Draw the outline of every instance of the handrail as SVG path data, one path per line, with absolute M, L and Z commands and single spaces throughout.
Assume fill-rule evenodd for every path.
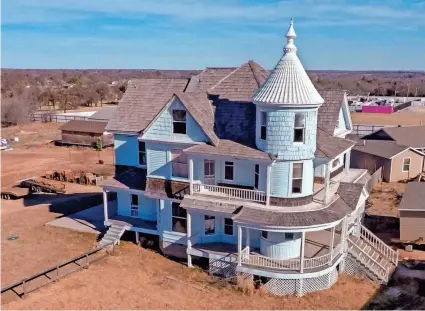
M 88 256 L 93 254 L 109 246 L 113 247 L 115 242 L 110 242 L 112 243 L 105 244 L 105 245 L 86 252 L 67 261 L 54 266 L 43 271 L 32 275 L 12 284 L 5 287 L 1 288 L 1 293 L 2 293 L 20 285 L 28 281 L 30 281 L 47 273 L 58 269 L 61 267 L 71 263 Z
M 382 270 L 380 274 L 379 272 L 374 270 L 371 266 L 368 266 L 369 269 L 373 271 L 381 278 L 385 281 L 388 281 L 389 272 L 389 268 L 384 267 L 356 244 L 355 242 L 348 238 L 347 241 L 355 248 L 367 258 L 367 260 L 365 260 L 359 255 L 355 252 L 352 252 L 355 254 L 353 254 L 358 260 L 364 264 L 367 264 L 367 261 L 371 261 L 376 265 Z
M 247 255 L 249 256 L 242 257 L 242 263 L 243 263 L 256 266 L 286 270 L 299 270 L 300 268 L 300 260 L 298 259 L 275 259 L 268 257 L 260 255 Z
M 398 261 L 398 252 L 394 250 L 390 247 L 373 233 L 365 227 L 361 225 L 360 233 L 361 237 L 369 243 L 383 255 L 389 259 L 393 264 L 397 265 Z
M 247 189 L 243 189 L 231 187 L 226 187 L 214 185 L 200 184 L 193 184 L 193 191 L 197 193 L 203 193 L 203 191 L 207 192 L 208 194 L 212 193 L 213 194 L 217 194 L 225 197 L 229 199 L 236 198 L 253 201 L 262 203 L 266 203 L 266 194 L 264 191 Z

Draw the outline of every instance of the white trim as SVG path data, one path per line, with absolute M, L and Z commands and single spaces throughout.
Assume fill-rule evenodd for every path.
M 109 186 L 103 186 L 103 185 L 101 186 L 104 190 L 112 192 L 126 192 L 132 194 L 134 194 L 145 195 L 145 191 L 141 190 L 133 189 L 128 189 L 115 187 Z
M 225 181 L 234 182 L 235 180 L 235 162 L 233 161 L 228 161 L 224 160 L 223 171 L 223 180 Z M 232 175 L 233 179 L 226 179 L 226 167 L 226 162 L 230 162 L 232 163 L 233 173 Z M 227 166 L 231 166 L 229 165 L 227 165 Z
M 407 150 L 410 150 L 417 153 L 418 154 L 422 156 L 425 156 L 425 154 L 423 153 L 422 153 L 414 148 L 410 147 L 407 147 L 407 148 L 396 154 L 389 158 L 387 159 L 391 159 L 404 152 Z
M 288 189 L 291 196 L 292 197 L 304 196 L 303 195 L 303 189 L 304 171 L 304 161 L 294 161 L 290 163 L 290 173 L 289 177 L 290 181 L 289 186 L 291 187 Z M 297 178 L 297 180 L 301 180 L 301 187 L 300 192 L 295 193 L 294 194 L 292 189 L 293 187 L 293 170 L 294 164 L 302 164 L 302 176 L 301 178 Z
M 150 143 L 158 143 L 171 144 L 190 145 L 196 145 L 205 144 L 205 142 L 186 141 L 179 141 L 164 139 L 151 138 L 147 138 L 141 137 L 143 138 L 139 138 L 139 140 Z
M 425 212 L 425 209 L 400 209 L 400 208 L 397 210 L 402 211 L 414 211 Z
M 402 172 L 410 172 L 411 161 L 411 157 L 406 157 L 404 158 L 403 159 L 402 168 Z M 405 159 L 409 159 L 409 163 L 408 166 L 409 166 L 408 170 L 404 170 L 404 165 L 405 165 L 404 163 Z
M 212 236 L 213 237 L 220 233 L 218 231 L 217 220 L 217 216 L 209 214 L 203 214 L 203 236 L 206 237 Z M 206 231 L 205 222 L 206 221 L 205 216 L 215 217 L 214 218 L 214 233 L 207 234 L 205 231 Z M 209 212 L 207 211 L 206 211 L 207 213 Z

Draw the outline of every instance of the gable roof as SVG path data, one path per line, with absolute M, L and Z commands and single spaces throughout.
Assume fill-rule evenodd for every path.
M 340 182 L 337 192 L 342 200 L 351 208 L 354 210 L 355 209 L 357 205 L 361 195 L 364 188 L 364 184 L 358 183 L 354 183 Z
M 116 112 L 108 123 L 106 129 L 110 131 L 131 132 L 142 132 L 162 109 L 175 92 L 180 92 L 184 91 L 189 81 L 187 78 L 148 78 L 146 79 L 136 79 L 129 81 L 126 91 L 120 101 Z
M 315 155 L 319 157 L 324 157 L 332 159 L 338 156 L 348 149 L 355 145 L 355 142 L 342 138 L 336 137 L 326 132 L 320 128 L 317 128 L 316 145 L 316 150 Z
M 115 112 L 117 108 L 117 106 L 106 106 L 101 109 L 88 118 L 90 120 L 96 121 L 94 120 L 102 121 L 106 121 L 106 122 L 111 119 Z
M 421 210 L 425 211 L 425 183 L 421 182 L 409 182 L 404 193 L 398 209 L 401 210 Z
M 387 127 L 380 130 L 377 132 L 382 131 L 386 133 L 386 134 L 398 144 L 415 148 L 425 148 L 425 126 L 404 126 L 402 127 Z
M 400 145 L 393 141 L 377 140 L 359 140 L 353 148 L 353 150 L 360 152 L 371 154 L 377 156 L 388 159 L 390 159 L 396 155 L 406 150 L 411 148 L 406 146 Z
M 238 68 L 236 67 L 218 68 L 214 68 L 208 67 L 197 76 L 199 80 L 197 85 L 197 89 L 202 91 L 206 91 L 210 88 L 217 84 L 217 83 L 228 75 L 236 69 Z
M 318 118 L 317 122 L 319 127 L 326 132 L 333 135 L 337 122 L 339 118 L 339 114 L 341 110 L 343 101 L 344 100 L 345 92 L 343 91 L 319 91 L 325 102 L 319 107 L 318 114 Z
M 266 79 L 269 73 L 258 64 L 252 61 L 243 64 L 239 67 L 235 69 L 213 86 L 207 90 L 208 94 L 218 96 L 222 99 L 225 99 L 230 101 L 251 102 L 251 97 Z
M 207 97 L 207 94 L 202 92 L 203 93 L 180 93 L 182 92 L 174 94 L 179 98 L 182 103 L 198 124 L 205 133 L 213 145 L 217 147 L 219 140 L 214 131 L 214 116 L 211 104 Z
M 92 121 L 84 120 L 71 120 L 66 123 L 59 128 L 63 131 L 70 131 L 86 133 L 91 133 L 102 134 L 105 130 L 105 128 L 107 124 L 107 122 Z

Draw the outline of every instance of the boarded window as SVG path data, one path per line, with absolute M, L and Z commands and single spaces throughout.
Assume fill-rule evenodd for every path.
M 181 150 L 172 150 L 171 152 L 172 172 L 172 176 L 177 177 L 188 178 L 188 162 L 187 155 Z
M 258 190 L 259 186 L 259 165 L 257 164 L 255 165 L 254 178 L 254 188 Z
M 285 233 L 285 239 L 288 240 L 293 240 L 294 236 L 294 234 L 292 233 Z
M 234 234 L 234 230 L 233 221 L 231 218 L 225 218 L 224 221 L 224 233 L 227 235 L 232 235 Z
M 305 115 L 302 113 L 297 113 L 295 114 L 294 123 L 294 142 L 304 143 L 305 129 Z
M 267 112 L 262 111 L 261 114 L 261 139 L 266 140 L 267 136 Z
M 186 111 L 184 110 L 174 110 L 172 111 L 173 123 L 173 133 L 176 134 L 185 134 L 187 133 L 186 128 Z
M 303 163 L 295 163 L 293 164 L 292 183 L 292 193 L 301 193 L 302 191 L 302 185 L 303 167 Z
M 225 179 L 228 180 L 233 180 L 234 178 L 234 163 L 229 161 L 225 161 Z
M 410 170 L 410 166 L 411 160 L 410 158 L 404 158 L 403 161 L 403 171 L 407 172 L 408 171 Z
M 146 153 L 145 142 L 143 142 L 139 141 L 139 165 L 146 165 Z
M 204 163 L 204 175 L 207 176 L 214 176 L 215 174 L 215 161 L 213 160 L 205 160 Z
M 262 231 L 261 233 L 263 238 L 266 239 L 268 238 L 268 231 Z
M 172 231 L 176 232 L 185 233 L 186 233 L 187 223 L 187 213 L 185 209 L 181 207 L 180 208 L 180 203 L 173 202 L 172 205 Z
M 204 225 L 205 227 L 205 235 L 208 235 L 215 234 L 215 216 L 205 215 Z

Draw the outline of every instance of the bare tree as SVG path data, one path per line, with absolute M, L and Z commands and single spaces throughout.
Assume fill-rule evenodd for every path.
M 103 105 L 103 101 L 106 97 L 109 92 L 109 88 L 107 84 L 105 82 L 101 82 L 96 85 L 95 90 L 96 92 L 99 96 L 101 106 Z

